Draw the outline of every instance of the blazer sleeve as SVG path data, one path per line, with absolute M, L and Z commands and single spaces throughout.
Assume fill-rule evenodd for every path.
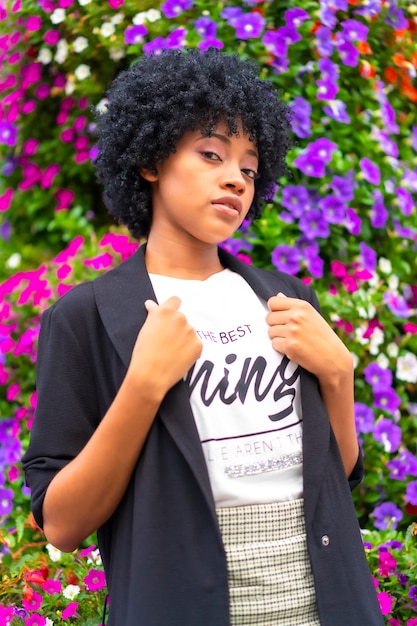
M 59 302 L 46 311 L 42 316 L 37 358 L 37 402 L 29 446 L 22 459 L 26 482 L 30 489 L 32 510 L 36 521 L 43 528 L 42 505 L 48 485 L 56 474 L 79 453 L 93 433 L 100 419 L 94 373 L 88 347 L 80 342 L 79 329 L 85 335 L 87 330 L 82 318 L 75 315 L 67 316 L 66 308 Z

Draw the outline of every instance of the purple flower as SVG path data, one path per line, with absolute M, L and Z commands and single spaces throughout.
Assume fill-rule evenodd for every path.
M 333 63 L 330 59 L 326 58 L 321 58 L 318 63 L 318 68 L 321 73 L 323 78 L 327 78 L 333 81 L 337 80 L 339 76 L 339 69 L 337 65 Z
M 335 143 L 326 138 L 320 138 L 310 143 L 307 148 L 308 153 L 320 159 L 325 163 L 330 163 L 332 157 L 332 153 L 339 147 Z
M 326 1 L 320 0 L 320 5 L 319 18 L 320 22 L 331 29 L 335 28 L 336 22 L 336 16 L 334 11 L 328 5 Z
M 346 217 L 345 226 L 348 231 L 352 234 L 356 236 L 361 233 L 362 221 L 354 209 L 348 207 Z
M 284 58 L 284 59 L 276 57 L 272 62 L 271 65 L 274 69 L 274 73 L 280 75 L 278 74 L 283 74 L 287 72 L 289 68 L 289 60 L 288 58 Z
M 17 142 L 17 129 L 14 125 L 6 121 L 2 121 L 4 122 L 0 122 L 0 144 L 4 144 L 10 146 L 15 146 Z
M 218 49 L 222 49 L 224 47 L 224 43 L 216 38 L 214 37 L 208 37 L 204 39 L 202 39 L 199 43 L 198 41 L 197 47 L 203 51 L 204 51 L 211 47 L 214 47 Z
M 382 7 L 381 0 L 367 0 L 366 4 L 362 7 L 354 11 L 355 14 L 370 18 L 376 15 L 380 12 Z
M 350 170 L 345 177 L 342 177 L 335 175 L 329 185 L 336 195 L 346 202 L 350 201 L 354 198 L 354 194 L 353 190 L 357 185 L 354 179 L 354 171 Z
M 386 502 L 374 508 L 373 515 L 375 519 L 374 523 L 375 527 L 381 530 L 385 530 L 388 528 L 395 530 L 399 521 L 401 521 L 403 517 L 401 510 L 397 508 L 395 504 L 391 502 Z
M 385 154 L 394 158 L 397 158 L 399 153 L 398 146 L 389 136 L 387 132 L 376 129 L 373 133 L 376 139 L 378 140 L 381 147 Z
M 340 224 L 344 221 L 346 213 L 346 206 L 341 199 L 334 195 L 329 195 L 319 201 L 318 204 L 322 212 L 324 217 L 328 223 L 333 224 Z
M 401 442 L 401 437 L 402 435 L 401 428 L 390 420 L 382 417 L 376 424 L 374 428 L 373 435 L 376 441 L 380 442 L 383 445 L 386 452 L 395 452 L 398 448 Z M 385 392 L 376 392 L 374 397 L 381 396 L 388 391 L 394 391 L 392 390 L 385 390 Z M 383 406 L 379 406 L 376 401 L 374 405 L 380 408 L 386 408 Z
M 227 21 L 229 25 L 234 26 L 235 26 L 235 22 L 237 18 L 241 16 L 243 13 L 242 9 L 239 7 L 226 7 L 220 14 L 221 17 Z
M 291 212 L 294 217 L 299 218 L 310 206 L 310 204 L 308 192 L 305 187 L 296 185 L 288 185 L 283 190 L 281 204 Z
M 392 370 L 383 368 L 375 362 L 371 362 L 363 371 L 365 378 L 366 382 L 371 385 L 374 391 L 385 389 L 391 387 L 392 383 Z
M 355 420 L 357 431 L 360 433 L 368 433 L 372 432 L 374 425 L 374 413 L 372 409 L 364 404 L 357 401 L 354 406 L 355 410 Z
M 334 82 L 327 78 L 323 79 L 317 79 L 316 83 L 318 87 L 317 95 L 317 99 L 322 100 L 333 100 L 338 91 L 338 85 Z
M 372 207 L 370 217 L 371 221 L 371 225 L 375 228 L 384 228 L 386 224 L 389 214 L 385 207 L 383 199 L 384 198 L 382 192 L 378 190 L 374 190 L 372 196 L 373 194 L 374 203 Z
M 407 486 L 406 491 L 406 495 L 407 501 L 413 505 L 417 505 L 417 481 L 411 481 Z M 417 600 L 417 595 L 416 598 Z
M 277 29 L 277 32 L 280 38 L 284 41 L 286 45 L 291 45 L 301 40 L 301 36 L 295 28 L 287 25 Z
M 402 10 L 396 6 L 394 3 L 390 3 L 388 14 L 386 21 L 387 23 L 397 30 L 405 29 L 408 25 L 408 22 Z
M 300 267 L 301 255 L 298 249 L 285 244 L 276 247 L 272 253 L 272 262 L 278 270 L 288 274 L 295 275 L 299 271 Z
M 124 40 L 126 44 L 138 44 L 142 43 L 144 37 L 148 31 L 144 25 L 140 24 L 141 25 L 135 25 L 125 30 L 124 36 Z
M 185 44 L 185 40 L 187 32 L 185 28 L 180 27 L 174 30 L 167 36 L 165 41 L 167 48 L 175 49 L 175 48 L 179 49 L 183 48 Z
M 355 67 L 357 65 L 359 57 L 359 52 L 355 46 L 349 41 L 339 40 L 337 43 L 337 47 L 341 60 L 343 64 L 351 67 Z
M 417 152 L 417 126 L 413 126 L 411 130 L 411 144 L 413 149 Z
M 287 57 L 287 46 L 284 39 L 282 38 L 277 30 L 268 30 L 263 34 L 262 42 L 268 51 L 275 56 L 284 59 Z
M 299 227 L 307 239 L 312 240 L 318 238 L 327 238 L 330 233 L 329 227 L 327 222 L 319 209 L 313 209 L 308 211 L 300 218 Z
M 195 22 L 195 28 L 197 32 L 201 37 L 206 38 L 214 38 L 216 34 L 217 30 L 217 23 L 209 18 L 207 17 L 199 17 Z
M 292 131 L 300 138 L 306 138 L 311 136 L 311 126 L 310 117 L 312 108 L 309 102 L 300 96 L 296 96 L 290 106 L 291 110 L 293 114 L 291 120 Z
M 408 217 L 411 213 L 413 209 L 414 205 L 413 199 L 410 192 L 404 188 L 399 187 L 396 190 L 398 200 L 398 204 L 401 211 L 404 215 Z
M 410 599 L 414 599 L 417 600 L 417 586 L 413 585 L 411 585 L 409 589 L 408 596 Z M 416 497 L 416 502 L 412 503 L 410 499 L 411 504 L 415 504 L 417 503 L 417 499 Z M 409 484 L 408 487 L 410 486 Z
M 10 514 L 13 508 L 13 498 L 14 494 L 13 490 L 5 488 L 0 488 L 0 517 L 5 516 Z
M 338 122 L 348 124 L 350 123 L 350 118 L 346 110 L 346 104 L 342 101 L 337 99 L 329 102 L 323 108 L 323 112 L 329 117 L 333 119 Z
M 154 39 L 144 44 L 142 49 L 143 53 L 148 55 L 157 54 L 167 47 L 165 39 L 161 36 L 159 36 Z
M 308 20 L 310 17 L 308 13 L 304 10 L 296 6 L 295 8 L 287 10 L 284 15 L 286 25 L 292 27 L 297 28 L 301 25 L 303 21 Z
M 168 0 L 163 3 L 160 7 L 165 17 L 170 18 L 174 18 L 181 14 L 184 11 L 192 8 L 193 4 L 193 0 Z
M 412 191 L 417 193 L 417 169 L 415 170 L 414 171 L 406 167 L 404 169 L 404 174 L 402 178 L 402 183 L 406 186 Z
M 347 20 L 343 21 L 339 24 L 342 26 L 342 35 L 346 40 L 351 41 L 359 41 L 364 42 L 367 40 L 368 28 L 365 24 L 356 20 L 352 19 Z
M 295 159 L 293 163 L 295 167 L 299 169 L 307 176 L 318 178 L 324 177 L 325 172 L 325 165 L 324 161 L 320 158 L 308 152 L 304 152 Z
M 319 247 L 316 241 L 311 241 L 309 242 L 306 238 L 307 245 L 303 245 L 302 250 L 304 256 L 307 269 L 311 275 L 316 278 L 320 278 L 323 276 L 324 260 L 318 255 Z
M 328 57 L 332 55 L 334 45 L 331 38 L 332 34 L 331 30 L 325 26 L 321 25 L 316 32 L 316 41 L 317 49 L 320 55 L 324 57 Z
M 362 264 L 363 268 L 371 272 L 375 272 L 377 261 L 377 255 L 375 251 L 365 243 L 361 242 L 359 245 Z
M 363 175 L 364 179 L 368 182 L 375 185 L 380 185 L 380 171 L 378 166 L 374 162 L 369 159 L 365 157 L 360 160 L 360 165 Z
M 384 302 L 392 313 L 397 316 L 403 318 L 408 318 L 410 314 L 410 310 L 408 305 L 406 301 L 403 296 L 394 294 L 392 293 L 386 292 L 383 297 Z
M 265 25 L 266 21 L 264 17 L 257 12 L 251 12 L 249 13 L 244 13 L 235 18 L 233 26 L 236 28 L 236 38 L 244 40 L 251 38 L 258 38 L 260 35 Z
M 385 86 L 383 82 L 379 80 L 375 82 L 376 90 L 376 95 L 381 107 L 381 113 L 383 122 L 385 126 L 385 130 L 390 134 L 399 134 L 399 127 L 396 121 L 395 111 L 393 107 L 388 100 L 386 94 L 385 90 Z

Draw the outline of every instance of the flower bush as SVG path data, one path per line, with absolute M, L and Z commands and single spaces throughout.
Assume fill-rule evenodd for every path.
M 92 537 L 78 552 L 53 561 L 43 536 L 33 523 L 19 459 L 27 444 L 36 401 L 35 376 L 36 345 L 41 312 L 75 283 L 90 279 L 128 257 L 137 247 L 125 232 L 110 223 L 94 175 L 94 111 L 106 105 L 105 91 L 114 76 L 138 57 L 170 47 L 217 47 L 257 61 L 261 75 L 270 79 L 292 110 L 294 143 L 288 157 L 288 173 L 266 205 L 262 219 L 244 225 L 224 246 L 247 262 L 295 274 L 316 289 L 324 314 L 350 349 L 356 365 L 356 422 L 366 466 L 365 482 L 353 494 L 382 610 L 390 626 L 417 624 L 416 534 L 413 522 L 417 512 L 417 210 L 417 8 L 406 0 L 242 0 L 211 2 L 207 0 L 167 0 L 161 3 L 129 0 L 14 0 L 0 3 L 0 413 L 0 507 L 2 558 L 0 565 L 0 624 L 100 623 L 105 588 L 93 589 L 103 582 L 100 566 L 91 556 Z M 67 591 L 69 584 L 80 588 L 76 596 Z

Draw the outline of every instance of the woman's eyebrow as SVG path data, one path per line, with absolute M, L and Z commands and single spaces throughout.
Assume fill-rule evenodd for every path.
M 204 137 L 208 137 L 210 136 L 215 137 L 222 141 L 224 143 L 228 145 L 230 145 L 231 141 L 230 137 L 226 135 L 217 133 L 211 133 L 208 135 L 203 135 Z M 258 152 L 254 149 L 249 149 L 245 152 L 250 155 L 255 157 L 255 158 L 259 159 L 259 157 Z

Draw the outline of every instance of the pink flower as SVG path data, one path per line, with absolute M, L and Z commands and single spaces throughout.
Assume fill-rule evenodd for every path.
M 113 257 L 108 253 L 104 253 L 93 258 L 84 260 L 84 266 L 90 266 L 97 270 L 101 269 L 105 269 L 111 265 L 113 261 Z
M 346 265 L 338 261 L 332 261 L 331 264 L 331 271 L 335 276 L 339 278 L 343 278 L 347 273 Z
M 409 618 L 411 619 L 407 620 L 407 625 L 405 626 L 417 626 L 417 618 Z
M 53 45 L 57 44 L 60 39 L 60 32 L 57 30 L 50 30 L 45 33 L 44 38 L 45 43 L 49 45 Z
M 30 600 L 26 600 L 24 597 L 22 602 L 25 609 L 29 611 L 33 611 L 39 609 L 42 603 L 43 598 L 41 594 L 34 592 L 33 591 L 33 595 L 32 595 Z M 34 623 L 37 624 L 37 622 Z
M 68 264 L 65 264 L 58 268 L 56 275 L 59 280 L 63 280 L 69 276 L 69 275 L 72 271 L 72 267 Z
M 31 31 L 35 31 L 39 30 L 42 26 L 42 21 L 40 17 L 38 16 L 33 16 L 29 17 L 26 23 L 26 26 L 27 30 Z
M 379 592 L 377 595 L 381 611 L 384 616 L 389 614 L 391 611 L 393 603 L 393 599 L 388 593 L 383 591 L 384 592 Z
M 35 613 L 25 620 L 25 626 L 45 626 L 47 623 L 46 618 L 38 614 Z
M 344 276 L 342 282 L 348 292 L 351 293 L 357 291 L 358 287 L 356 280 L 351 276 Z
M 36 88 L 35 95 L 40 100 L 44 99 L 48 97 L 50 93 L 50 88 L 48 84 L 44 83 L 42 83 Z
M 78 602 L 70 602 L 67 606 L 62 612 L 62 619 L 66 619 L 70 618 L 74 616 L 77 610 L 78 606 Z
M 10 188 L 6 190 L 4 194 L 0 196 L 0 212 L 2 212 L 8 210 L 10 206 L 12 199 L 13 199 L 14 191 L 12 188 Z
M 110 245 L 114 251 L 120 254 L 123 260 L 125 260 L 135 252 L 138 246 L 138 242 L 130 242 L 128 237 L 125 235 L 119 235 L 112 233 L 106 233 L 102 238 L 100 242 L 100 246 Z
M 72 128 L 63 130 L 60 136 L 63 143 L 70 143 L 74 140 L 75 134 L 74 130 Z
M 389 551 L 380 551 L 379 554 L 379 575 L 382 577 L 389 577 L 390 573 L 395 572 L 397 564 L 396 560 Z
M 27 140 L 23 146 L 23 154 L 30 156 L 32 155 L 36 152 L 39 145 L 39 141 L 33 138 Z
M 73 126 L 74 130 L 79 131 L 83 130 L 84 129 L 87 122 L 87 117 L 85 116 L 79 116 L 74 122 Z
M 34 111 L 36 107 L 36 102 L 33 100 L 28 100 L 22 104 L 22 106 L 21 110 L 23 114 L 28 114 Z
M 86 586 L 89 591 L 96 591 L 102 589 L 106 584 L 105 575 L 102 570 L 93 569 L 84 577 L 84 582 Z
M 58 206 L 56 207 L 56 211 L 62 210 L 64 209 L 68 209 L 71 204 L 73 200 L 75 195 L 73 191 L 64 189 L 60 189 L 56 192 L 55 196 L 58 201 Z
M 51 594 L 60 593 L 62 590 L 62 585 L 60 581 L 58 580 L 51 579 L 47 579 L 43 585 L 43 588 L 45 592 L 51 595 Z
M 56 256 L 53 260 L 56 263 L 63 263 L 67 261 L 75 256 L 77 252 L 84 242 L 84 238 L 82 236 L 78 236 L 72 240 L 69 245 Z
M 12 401 L 19 395 L 20 391 L 20 387 L 18 383 L 14 383 L 10 385 L 10 386 L 7 390 L 6 395 L 6 399 L 10 402 Z M 36 605 L 35 609 L 38 608 Z
M 108 4 L 109 4 L 111 8 L 116 9 L 123 5 L 124 4 L 124 0 L 108 0 Z
M 394 618 L 390 618 L 388 622 L 388 626 L 401 626 L 400 620 L 398 620 Z
M 58 164 L 51 164 L 46 168 L 42 178 L 41 185 L 42 188 L 49 188 L 52 186 L 54 179 L 59 173 L 61 168 Z
M 64 125 L 67 122 L 69 114 L 68 111 L 64 110 L 66 111 L 60 111 L 57 116 L 56 121 L 57 125 L 62 126 L 60 125 Z

